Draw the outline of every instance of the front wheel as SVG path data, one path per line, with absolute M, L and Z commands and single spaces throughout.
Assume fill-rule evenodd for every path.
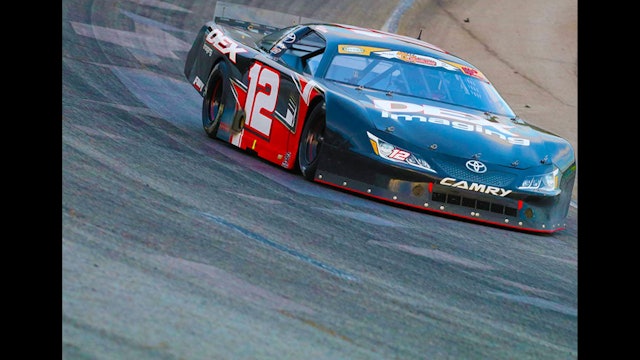
M 308 180 L 313 180 L 318 166 L 318 161 L 324 138 L 326 119 L 326 108 L 324 102 L 314 107 L 305 124 L 303 130 L 299 144 L 297 157 L 299 168 L 303 176 Z
M 203 127 L 208 136 L 212 138 L 216 138 L 217 133 L 225 107 L 226 94 L 229 88 L 225 62 L 220 62 L 214 66 L 208 79 L 203 97 L 202 112 L 202 117 Z

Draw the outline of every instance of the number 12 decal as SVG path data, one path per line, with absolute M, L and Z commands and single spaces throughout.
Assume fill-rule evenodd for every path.
M 394 148 L 391 154 L 388 155 L 389 158 L 394 159 L 401 161 L 405 161 L 411 154 L 405 151 L 396 149 Z
M 245 106 L 246 115 L 245 126 L 256 130 L 266 136 L 270 135 L 271 126 L 273 119 L 270 115 L 274 112 L 276 105 L 280 82 L 280 74 L 258 62 L 257 62 L 250 68 L 248 77 L 249 82 Z

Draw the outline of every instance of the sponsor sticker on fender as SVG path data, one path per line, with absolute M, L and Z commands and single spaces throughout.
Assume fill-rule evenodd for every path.
M 197 76 L 196 76 L 192 84 L 194 87 L 195 88 L 200 92 L 203 90 L 204 84 L 202 80 Z
M 229 59 L 234 63 L 236 63 L 236 54 L 244 52 L 247 52 L 247 50 L 239 46 L 239 44 L 227 36 L 222 33 L 219 29 L 213 29 L 205 38 L 205 42 L 211 45 L 222 54 L 228 55 Z

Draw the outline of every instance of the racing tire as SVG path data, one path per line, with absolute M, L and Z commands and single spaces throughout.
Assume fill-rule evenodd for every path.
M 313 180 L 318 166 L 319 156 L 322 149 L 326 122 L 326 109 L 324 101 L 313 108 L 304 126 L 298 148 L 298 166 L 304 178 L 311 181 Z
M 219 62 L 212 70 L 209 76 L 203 96 L 202 111 L 202 119 L 204 131 L 211 138 L 216 138 L 218 130 L 225 108 L 225 103 L 230 86 L 227 74 L 227 65 L 223 62 Z

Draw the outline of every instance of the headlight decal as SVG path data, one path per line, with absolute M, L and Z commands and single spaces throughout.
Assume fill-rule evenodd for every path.
M 526 177 L 518 188 L 522 190 L 530 190 L 551 193 L 560 193 L 559 184 L 559 169 L 554 167 L 554 170 L 550 172 L 541 175 L 529 176 Z
M 375 154 L 389 161 L 402 163 L 425 170 L 435 173 L 436 171 L 429 165 L 427 161 L 412 153 L 385 141 L 368 132 L 367 132 L 371 145 Z

